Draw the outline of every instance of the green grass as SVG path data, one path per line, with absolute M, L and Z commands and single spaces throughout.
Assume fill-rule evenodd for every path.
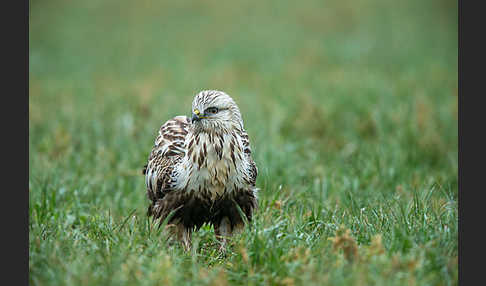
M 237 6 L 226 1 L 52 1 L 30 1 L 29 144 L 29 278 L 31 285 L 438 285 L 458 285 L 458 250 L 457 3 L 450 1 L 317 1 L 247 1 Z M 147 205 L 142 170 L 159 126 L 174 115 L 189 114 L 193 95 L 203 89 L 223 89 L 235 99 L 241 109 L 259 171 L 260 207 L 249 229 L 235 238 L 227 257 L 219 256 L 213 230 L 206 226 L 195 235 L 193 253 L 184 253 L 181 247 L 164 245 L 163 234 L 151 227 L 145 215 Z

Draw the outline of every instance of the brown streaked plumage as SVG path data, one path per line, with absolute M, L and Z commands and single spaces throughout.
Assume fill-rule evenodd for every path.
M 244 222 L 238 210 L 237 205 L 243 212 L 247 220 L 251 221 L 254 211 L 257 207 L 257 189 L 255 185 L 258 170 L 252 158 L 249 139 L 244 127 L 239 109 L 231 97 L 222 91 L 207 90 L 199 93 L 195 96 L 192 106 L 192 119 L 185 116 L 177 116 L 162 125 L 144 170 L 147 193 L 150 203 L 147 214 L 163 222 L 170 213 L 174 213 L 168 222 L 173 228 L 173 233 L 183 244 L 186 249 L 190 248 L 191 234 L 205 223 L 213 225 L 217 236 L 224 248 L 227 238 L 237 230 L 242 229 Z

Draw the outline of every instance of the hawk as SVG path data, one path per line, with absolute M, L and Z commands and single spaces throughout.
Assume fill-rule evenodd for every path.
M 249 222 L 257 205 L 257 189 L 255 185 L 258 172 L 257 166 L 252 158 L 249 137 L 245 130 L 239 108 L 229 95 L 221 91 L 207 90 L 197 93 L 192 104 L 192 117 L 177 116 L 162 125 L 143 172 L 148 196 L 150 203 L 147 214 L 160 222 L 169 217 L 167 224 L 173 226 L 172 235 L 181 241 L 186 251 L 191 247 L 191 233 L 198 230 L 205 222 L 212 225 L 223 250 L 229 237 L 243 228 L 244 222 L 241 211 Z

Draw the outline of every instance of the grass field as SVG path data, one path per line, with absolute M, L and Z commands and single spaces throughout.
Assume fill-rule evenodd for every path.
M 237 5 L 228 1 L 30 1 L 29 142 L 29 279 L 31 285 L 458 285 L 458 158 L 457 3 L 453 1 L 285 1 L 246 1 Z M 259 168 L 260 208 L 246 232 L 234 238 L 227 257 L 220 256 L 213 230 L 205 226 L 195 235 L 193 253 L 185 253 L 180 246 L 165 246 L 162 233 L 151 227 L 145 215 L 147 204 L 142 170 L 160 125 L 177 114 L 189 115 L 192 98 L 201 89 L 220 89 L 231 95 L 239 105 L 251 140 L 254 158 Z

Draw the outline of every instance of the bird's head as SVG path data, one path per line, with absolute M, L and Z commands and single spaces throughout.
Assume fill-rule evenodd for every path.
M 243 128 L 243 124 L 239 108 L 231 97 L 222 91 L 210 90 L 206 90 L 198 93 L 195 97 L 192 104 L 192 123 L 195 129 L 200 132 L 217 133 L 227 133 L 236 128 Z

